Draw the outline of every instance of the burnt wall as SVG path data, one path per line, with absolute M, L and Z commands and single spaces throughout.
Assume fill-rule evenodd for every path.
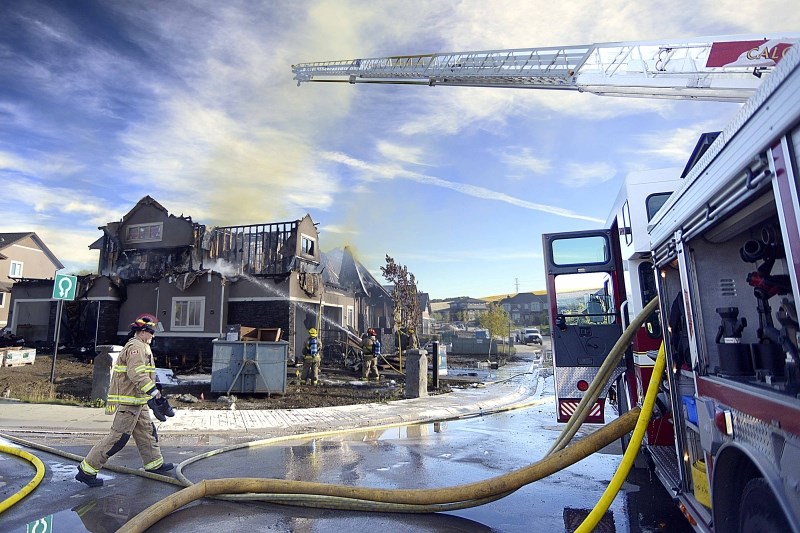
M 280 327 L 282 330 L 282 338 L 285 339 L 290 329 L 290 313 L 292 305 L 288 300 L 279 300 L 277 301 L 241 301 L 229 302 L 228 307 L 228 323 L 257 328 L 269 328 Z
M 156 335 L 151 346 L 157 367 L 162 367 L 183 369 L 196 366 L 210 367 L 213 360 L 213 351 L 212 338 L 192 337 L 168 337 Z

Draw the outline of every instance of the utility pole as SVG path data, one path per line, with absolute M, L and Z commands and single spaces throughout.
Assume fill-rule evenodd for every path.
M 519 282 L 518 278 L 515 278 L 515 284 L 516 292 L 518 295 L 519 291 Z

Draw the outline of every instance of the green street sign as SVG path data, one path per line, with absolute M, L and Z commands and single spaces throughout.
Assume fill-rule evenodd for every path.
M 48 516 L 40 518 L 26 525 L 26 533 L 51 533 L 53 530 L 53 515 L 48 515 Z
M 77 277 L 73 276 L 56 273 L 54 283 L 52 298 L 58 300 L 67 300 L 71 301 L 75 299 L 77 284 Z

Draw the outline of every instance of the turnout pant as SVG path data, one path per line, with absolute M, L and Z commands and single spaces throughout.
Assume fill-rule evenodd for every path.
M 379 377 L 379 373 L 377 365 L 377 358 L 373 356 L 364 356 L 362 376 L 363 379 L 369 379 L 371 374 L 374 373 L 376 381 Z
M 303 366 L 301 376 L 301 381 L 311 380 L 315 385 L 318 381 L 319 377 L 319 370 L 321 358 L 320 356 L 304 356 Z
M 142 460 L 145 469 L 150 470 L 160 467 L 164 462 L 160 450 L 156 429 L 150 417 L 149 410 L 146 405 L 119 405 L 115 413 L 110 433 L 91 449 L 89 453 L 81 463 L 80 468 L 89 475 L 94 475 L 105 465 L 109 458 L 121 450 L 132 436 Z

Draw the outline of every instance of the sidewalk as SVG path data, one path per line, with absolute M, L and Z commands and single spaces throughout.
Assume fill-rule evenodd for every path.
M 303 409 L 251 410 L 208 410 L 176 409 L 176 416 L 160 423 L 156 422 L 159 433 L 165 437 L 172 435 L 191 435 L 217 433 L 270 437 L 375 426 L 430 421 L 481 414 L 496 410 L 540 402 L 553 401 L 550 397 L 540 400 L 536 394 L 538 371 L 531 375 L 521 376 L 515 380 L 456 390 L 446 394 L 382 403 Z M 56 405 L 7 402 L 0 402 L 0 433 L 93 434 L 105 434 L 109 430 L 113 417 L 105 415 L 104 409 Z

